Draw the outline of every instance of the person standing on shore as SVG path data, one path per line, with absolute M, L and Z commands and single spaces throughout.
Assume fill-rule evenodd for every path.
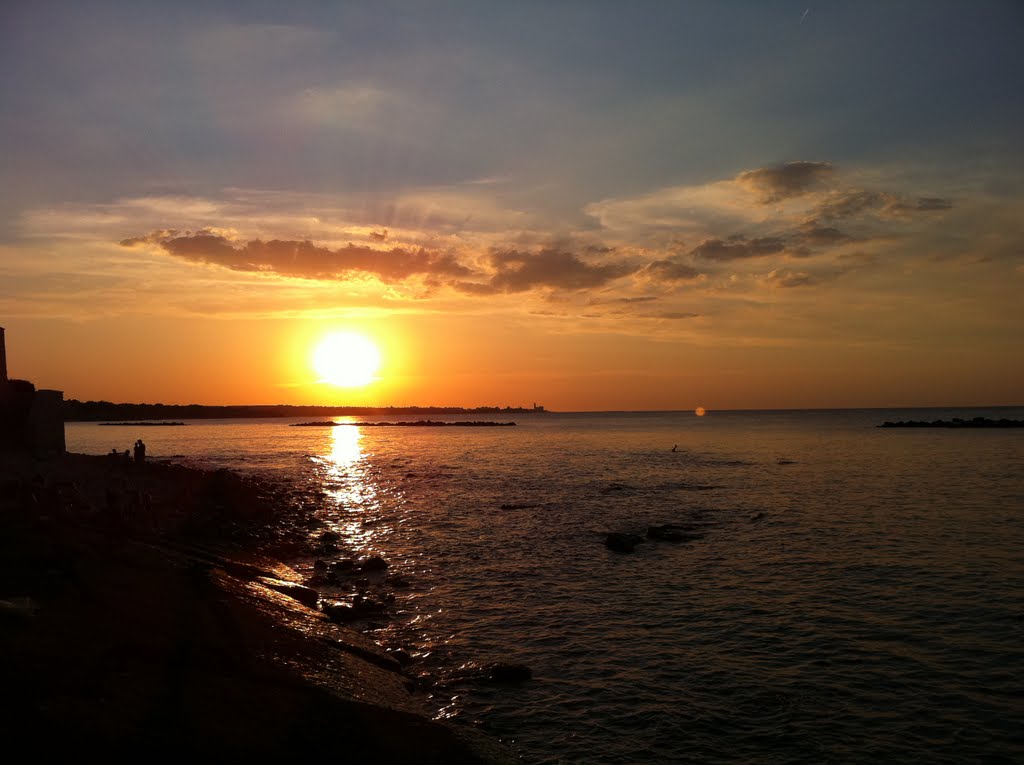
M 140 465 L 144 463 L 145 459 L 145 453 L 146 447 L 142 440 L 138 439 L 134 446 L 134 462 Z

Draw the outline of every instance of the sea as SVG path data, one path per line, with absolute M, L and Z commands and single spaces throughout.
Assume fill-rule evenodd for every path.
M 363 626 L 376 641 L 410 655 L 409 673 L 422 677 L 424 701 L 436 716 L 475 725 L 507 742 L 524 763 L 635 763 L 1024 762 L 1024 429 L 879 429 L 882 421 L 986 417 L 1024 419 L 1024 408 L 951 409 L 557 413 L 487 414 L 485 419 L 516 423 L 515 427 L 370 427 L 359 423 L 419 417 L 338 418 L 339 427 L 296 427 L 282 419 L 189 421 L 185 427 L 102 426 L 70 422 L 65 429 L 69 451 L 100 454 L 127 449 L 141 436 L 150 456 L 208 468 L 225 467 L 323 491 L 322 521 L 341 536 L 344 555 L 384 557 L 390 577 L 404 580 L 386 617 Z M 475 671 L 497 662 L 527 666 L 533 678 L 521 683 L 484 683 Z M 632 552 L 616 552 L 604 544 L 609 532 L 643 537 Z M 648 540 L 648 530 L 668 525 L 686 532 Z M 291 562 L 311 574 L 313 556 Z M 481 419 L 475 415 L 433 420 Z

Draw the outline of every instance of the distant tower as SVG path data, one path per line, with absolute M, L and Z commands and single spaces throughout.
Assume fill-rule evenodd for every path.
M 0 383 L 6 383 L 8 379 L 6 359 L 5 336 L 5 332 L 4 328 L 0 327 Z

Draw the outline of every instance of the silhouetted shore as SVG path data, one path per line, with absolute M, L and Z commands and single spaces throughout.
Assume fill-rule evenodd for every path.
M 299 427 L 324 427 L 347 426 L 372 427 L 502 427 L 515 426 L 516 422 L 472 421 L 456 421 L 452 422 L 425 420 L 418 421 L 376 422 L 348 422 L 318 421 L 299 423 L 293 423 L 292 426 Z
M 127 422 L 101 422 L 97 425 L 104 426 L 112 426 L 153 427 L 184 426 L 187 424 L 183 422 L 160 422 L 138 421 L 131 421 Z
M 72 399 L 64 401 L 62 409 L 65 421 L 114 421 L 212 419 L 358 416 L 433 415 L 508 414 L 545 413 L 544 408 L 506 407 L 479 407 L 473 408 L 451 407 L 369 407 L 274 405 L 240 406 L 223 406 L 114 403 L 105 401 L 81 401 Z
M 34 755 L 66 750 L 123 754 L 160 750 L 189 754 L 325 755 L 344 760 L 363 759 L 384 762 L 514 762 L 505 747 L 473 730 L 430 720 L 411 691 L 414 684 L 394 658 L 360 634 L 332 621 L 316 608 L 318 594 L 303 585 L 299 574 L 279 561 L 304 546 L 317 526 L 313 510 L 320 497 L 316 491 L 293 489 L 223 471 L 199 471 L 172 464 L 135 464 L 114 458 L 72 455 L 44 462 L 6 454 L 0 460 L 0 664 L 9 708 L 2 722 L 8 734 L 31 744 Z

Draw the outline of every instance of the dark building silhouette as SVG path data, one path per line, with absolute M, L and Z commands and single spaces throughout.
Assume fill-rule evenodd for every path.
M 5 330 L 0 327 L 0 450 L 27 453 L 42 457 L 58 455 L 65 453 L 65 441 L 63 415 L 63 392 L 54 390 L 37 390 L 31 382 L 8 378 L 6 359 Z

